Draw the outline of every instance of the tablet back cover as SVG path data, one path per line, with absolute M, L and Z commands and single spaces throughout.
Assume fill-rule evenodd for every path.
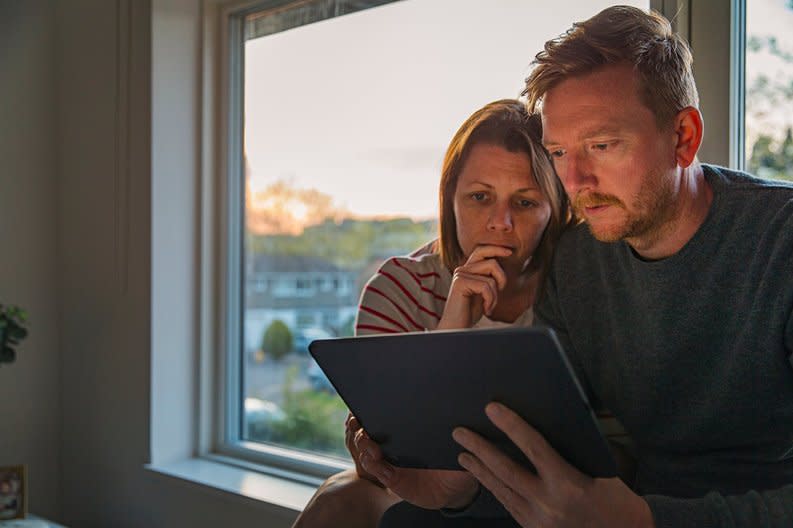
M 398 467 L 458 469 L 457 456 L 463 449 L 450 437 L 454 426 L 465 426 L 488 438 L 514 459 L 532 469 L 531 464 L 512 442 L 491 423 L 483 409 L 489 401 L 499 401 L 511 408 L 537 429 L 564 458 L 583 472 L 594 477 L 616 477 L 616 466 L 585 397 L 552 331 L 538 328 L 511 328 L 491 330 L 444 331 L 382 335 L 314 341 L 309 347 L 311 353 L 370 437 L 380 444 L 387 459 Z

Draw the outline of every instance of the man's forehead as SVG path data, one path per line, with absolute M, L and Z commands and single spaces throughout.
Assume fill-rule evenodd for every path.
M 599 135 L 607 135 L 644 125 L 647 119 L 653 120 L 652 113 L 640 100 L 637 93 L 623 87 L 610 91 L 597 87 L 588 88 L 584 83 L 551 89 L 543 99 L 540 110 L 543 132 L 543 143 L 547 144 L 565 139 L 591 137 Z
M 568 108 L 567 112 L 546 114 L 541 112 L 543 133 L 542 142 L 546 144 L 559 142 L 563 140 L 578 139 L 616 134 L 631 126 L 632 119 L 625 112 L 620 112 L 611 105 L 580 105 L 575 108 Z

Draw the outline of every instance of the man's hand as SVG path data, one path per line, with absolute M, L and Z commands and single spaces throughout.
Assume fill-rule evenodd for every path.
M 654 523 L 648 504 L 639 496 L 633 493 L 619 478 L 595 479 L 583 474 L 564 460 L 546 441 L 540 434 L 510 409 L 498 403 L 489 403 L 486 412 L 491 421 L 515 443 L 534 465 L 537 470 L 536 475 L 514 461 L 481 436 L 466 428 L 456 428 L 452 437 L 469 452 L 460 455 L 459 462 L 465 468 L 500 501 L 517 522 L 524 527 L 653 527 Z
M 392 465 L 385 460 L 378 445 L 368 437 L 361 428 L 355 437 L 355 446 L 360 455 L 361 464 L 365 472 L 375 477 L 391 491 L 403 499 L 417 506 L 427 509 L 452 508 L 462 508 L 471 502 L 478 493 L 479 483 L 466 471 L 398 468 Z
M 491 245 L 483 245 L 475 248 L 465 263 L 454 270 L 452 281 L 443 313 L 436 329 L 452 329 L 469 328 L 476 324 L 483 315 L 490 315 L 497 304 L 499 292 L 506 286 L 507 280 L 506 274 L 496 259 L 509 257 L 512 253 L 512 249 Z

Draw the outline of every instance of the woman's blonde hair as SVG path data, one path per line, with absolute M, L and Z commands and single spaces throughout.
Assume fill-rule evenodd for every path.
M 533 176 L 551 206 L 551 217 L 529 266 L 527 272 L 541 271 L 544 275 L 549 267 L 555 244 L 564 228 L 573 220 L 567 196 L 554 171 L 550 158 L 541 143 L 541 122 L 539 116 L 529 114 L 524 103 L 514 99 L 504 99 L 490 103 L 473 113 L 461 126 L 454 136 L 444 157 L 439 192 L 440 234 L 437 246 L 444 264 L 451 272 L 462 263 L 464 255 L 457 236 L 456 221 L 454 210 L 454 196 L 460 174 L 473 147 L 478 144 L 487 144 L 502 147 L 508 151 L 525 153 L 530 157 Z
M 688 106 L 697 107 L 699 100 L 692 70 L 693 59 L 687 43 L 673 32 L 669 21 L 660 14 L 626 6 L 612 6 L 583 22 L 576 23 L 563 35 L 545 43 L 544 50 L 536 55 L 523 95 L 527 96 L 530 111 L 536 111 L 544 95 L 555 86 L 567 78 L 590 73 L 606 65 L 630 64 L 638 74 L 641 100 L 654 113 L 659 129 L 669 126 L 677 113 Z

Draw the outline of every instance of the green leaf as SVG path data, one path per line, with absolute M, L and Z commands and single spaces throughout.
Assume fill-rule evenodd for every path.
M 28 334 L 27 330 L 18 326 L 15 326 L 8 329 L 8 334 L 9 338 L 13 339 L 18 340 L 24 339 Z
M 3 347 L 0 351 L 0 363 L 6 362 L 7 363 L 12 363 L 15 359 L 15 354 L 14 350 L 9 347 Z

